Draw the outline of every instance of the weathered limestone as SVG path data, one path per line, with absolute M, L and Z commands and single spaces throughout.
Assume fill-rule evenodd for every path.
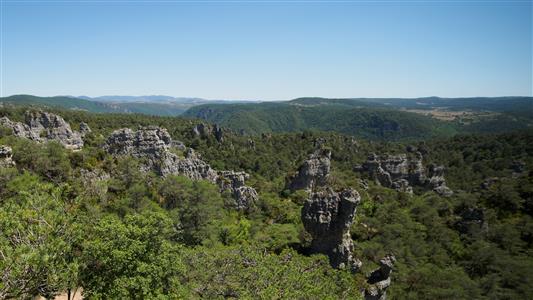
M 313 238 L 311 248 L 312 253 L 322 253 L 328 255 L 331 265 L 335 268 L 349 268 L 357 272 L 362 263 L 353 256 L 354 245 L 349 232 L 349 229 L 354 219 L 357 207 L 361 199 L 357 191 L 350 189 L 346 189 L 339 192 L 334 192 L 330 187 L 322 191 L 312 193 L 305 203 L 302 209 L 302 220 L 306 231 L 310 233 Z
M 304 190 L 311 191 L 317 188 L 326 186 L 330 175 L 331 159 L 331 151 L 326 149 L 319 149 L 312 154 L 300 167 L 295 175 L 289 179 L 288 188 L 292 191 L 303 189 Z
M 217 123 L 213 126 L 203 123 L 201 123 L 193 127 L 192 131 L 194 136 L 203 137 L 207 137 L 211 135 L 214 135 L 215 139 L 219 142 L 223 142 L 224 140 L 224 134 L 222 129 Z
M 365 290 L 364 295 L 365 300 L 386 300 L 386 289 L 390 286 L 391 282 L 390 275 L 392 271 L 393 266 L 396 261 L 396 259 L 393 255 L 389 255 L 379 260 L 380 268 L 376 270 L 371 273 L 367 280 L 369 287 Z
M 0 118 L 0 125 L 11 128 L 15 136 L 26 138 L 38 142 L 44 142 L 53 140 L 58 142 L 68 149 L 79 150 L 83 147 L 82 135 L 78 132 L 72 130 L 69 124 L 60 116 L 50 113 L 40 111 L 36 112 L 27 111 L 25 115 L 25 123 L 14 122 L 5 117 Z
M 11 167 L 15 166 L 15 162 L 12 159 L 12 148 L 8 146 L 2 145 L 0 145 L 0 168 L 4 168 Z
M 80 130 L 80 133 L 83 137 L 84 136 L 92 132 L 92 131 L 88 124 L 84 122 L 81 122 L 79 126 Z
M 372 153 L 363 165 L 355 167 L 355 171 L 366 172 L 372 178 L 385 187 L 389 187 L 404 192 L 412 193 L 412 186 L 419 186 L 430 189 L 441 195 L 446 196 L 454 194 L 446 185 L 444 177 L 444 167 L 441 166 L 429 165 L 427 169 L 423 167 L 422 160 L 423 158 L 421 152 L 416 152 L 409 156 L 405 154 L 378 156 Z
M 249 174 L 244 172 L 224 171 L 219 171 L 218 176 L 216 180 L 221 190 L 227 190 L 231 192 L 233 196 L 236 201 L 236 205 L 237 209 L 244 210 L 248 208 L 251 204 L 257 202 L 258 196 L 256 190 L 251 187 L 245 185 L 245 180 L 249 179 Z
M 185 176 L 193 180 L 206 180 L 218 185 L 221 191 L 229 191 L 235 200 L 235 208 L 242 210 L 247 210 L 257 201 L 258 197 L 257 192 L 251 187 L 245 185 L 245 180 L 250 176 L 244 172 L 220 171 L 213 170 L 210 165 L 201 159 L 199 155 L 190 148 L 186 148 L 180 141 L 172 141 L 170 135 L 166 129 L 154 126 L 140 127 L 137 131 L 127 128 L 116 130 L 109 137 L 104 147 L 110 154 L 117 156 L 128 155 L 142 159 L 142 165 L 141 167 L 143 171 L 153 171 L 157 174 L 163 176 L 173 175 L 172 174 Z
M 428 170 L 428 174 L 427 185 L 434 191 L 440 195 L 449 196 L 453 194 L 453 191 L 446 186 L 444 175 L 444 166 L 437 166 L 430 164 Z

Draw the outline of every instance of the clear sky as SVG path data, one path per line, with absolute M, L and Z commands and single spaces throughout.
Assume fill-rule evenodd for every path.
M 475 1 L 185 1 L 47 1 L 1 0 L 2 95 L 31 94 L 44 96 L 61 95 L 163 95 L 225 99 L 281 100 L 305 96 L 340 97 L 374 97 L 469 96 L 532 95 L 532 0 Z

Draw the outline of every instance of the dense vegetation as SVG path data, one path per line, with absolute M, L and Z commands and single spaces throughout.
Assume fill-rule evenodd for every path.
M 307 130 L 315 130 L 336 132 L 367 139 L 380 140 L 418 140 L 436 137 L 450 137 L 457 133 L 478 133 L 505 132 L 530 128 L 533 124 L 533 99 L 526 97 L 509 98 L 487 98 L 455 99 L 430 98 L 412 99 L 337 99 L 303 98 L 285 102 L 222 104 L 206 104 L 193 107 L 185 112 L 184 116 L 201 118 L 251 135 L 268 132 L 295 132 Z M 444 121 L 407 111 L 404 109 L 416 109 L 421 110 L 442 109 L 454 111 L 465 111 L 479 113 L 485 111 L 492 112 L 487 116 L 475 115 L 465 120 Z
M 269 132 L 297 132 L 307 130 L 316 130 L 337 132 L 363 138 L 385 140 L 417 139 L 428 138 L 441 135 L 450 136 L 455 132 L 454 128 L 447 124 L 423 115 L 396 110 L 380 108 L 362 108 L 346 107 L 342 105 L 305 106 L 282 102 L 275 103 L 241 104 L 209 104 L 193 107 L 186 112 L 184 116 L 201 118 L 247 134 L 257 134 Z
M 82 286 L 85 297 L 97 299 L 198 298 L 325 299 L 359 299 L 365 275 L 376 267 L 377 260 L 385 254 L 394 253 L 398 259 L 388 294 L 391 299 L 527 299 L 533 296 L 533 177 L 530 170 L 533 163 L 533 131 L 499 134 L 467 135 L 413 142 L 409 145 L 424 153 L 424 162 L 445 165 L 448 184 L 456 193 L 450 197 L 441 197 L 431 191 L 417 190 L 412 196 L 370 183 L 367 190 L 359 182 L 366 176 L 353 171 L 354 166 L 363 162 L 370 153 L 405 153 L 406 143 L 365 141 L 337 133 L 315 132 L 282 133 L 258 136 L 242 136 L 227 132 L 221 144 L 213 136 L 199 137 L 191 132 L 196 121 L 176 118 L 121 114 L 94 114 L 76 111 L 59 111 L 75 129 L 82 120 L 94 130 L 86 139 L 86 146 L 79 153 L 66 150 L 57 143 L 39 144 L 12 136 L 9 130 L 0 128 L 0 145 L 12 146 L 16 168 L 0 168 L 0 270 L 3 279 L 0 285 L 0 298 L 26 298 L 38 294 L 48 297 Z M 332 149 L 332 178 L 334 187 L 355 187 L 363 198 L 350 233 L 356 244 L 356 254 L 364 263 L 362 272 L 358 274 L 332 269 L 323 255 L 306 255 L 309 238 L 301 225 L 300 210 L 306 193 L 285 191 L 285 180 L 318 145 Z M 229 195 L 219 193 L 215 185 L 178 176 L 161 177 L 140 171 L 136 159 L 111 157 L 99 147 L 113 129 L 152 124 L 167 128 L 173 137 L 194 148 L 216 169 L 244 170 L 252 175 L 249 184 L 258 190 L 260 200 L 250 212 L 238 212 L 226 205 Z M 0 115 L 20 121 L 24 109 L 0 108 Z M 482 224 L 466 222 L 470 211 L 483 211 Z M 110 175 L 102 180 L 93 180 L 87 173 Z M 517 161 L 527 167 L 518 173 L 515 167 Z

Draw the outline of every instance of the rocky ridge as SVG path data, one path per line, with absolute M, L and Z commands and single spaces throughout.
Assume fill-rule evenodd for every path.
M 74 150 L 80 150 L 83 146 L 82 136 L 79 132 L 73 131 L 68 123 L 60 116 L 51 113 L 40 111 L 27 111 L 25 114 L 25 119 L 24 123 L 11 121 L 9 118 L 5 117 L 0 118 L 0 125 L 11 129 L 15 136 L 29 139 L 38 142 L 57 141 L 65 147 Z
M 373 179 L 383 186 L 392 188 L 398 191 L 412 193 L 412 186 L 419 186 L 430 189 L 441 195 L 446 196 L 452 195 L 453 191 L 446 186 L 446 182 L 444 176 L 444 167 L 430 164 L 426 169 L 422 162 L 423 158 L 421 152 L 417 152 L 413 155 L 404 154 L 379 156 L 375 154 L 371 154 L 363 165 L 355 167 L 355 171 L 363 172 L 368 174 Z
M 146 127 L 140 127 L 135 131 L 129 128 L 125 128 L 116 130 L 109 136 L 103 148 L 109 153 L 115 156 L 129 155 L 138 158 L 142 159 L 141 167 L 143 171 L 153 171 L 160 176 L 179 175 L 185 176 L 193 180 L 206 180 L 218 185 L 221 191 L 229 191 L 235 200 L 235 205 L 238 210 L 247 210 L 257 201 L 258 197 L 257 192 L 251 187 L 245 185 L 245 181 L 249 176 L 246 172 L 223 171 L 219 171 L 212 169 L 210 165 L 201 159 L 199 154 L 190 148 L 186 148 L 180 141 L 173 141 L 170 135 L 166 129 L 155 126 L 150 126 Z

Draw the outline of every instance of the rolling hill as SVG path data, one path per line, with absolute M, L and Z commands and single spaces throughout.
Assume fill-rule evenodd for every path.
M 187 117 L 200 118 L 248 134 L 258 134 L 268 132 L 290 132 L 310 130 L 332 131 L 370 139 L 385 140 L 394 140 L 417 139 L 440 136 L 451 136 L 457 133 L 482 132 L 504 132 L 523 129 L 533 128 L 533 119 L 531 107 L 533 98 L 529 97 L 473 98 L 448 99 L 432 97 L 433 98 L 401 99 L 386 98 L 376 99 L 346 99 L 300 98 L 291 101 L 277 102 L 225 104 L 208 104 L 192 107 L 183 114 Z

